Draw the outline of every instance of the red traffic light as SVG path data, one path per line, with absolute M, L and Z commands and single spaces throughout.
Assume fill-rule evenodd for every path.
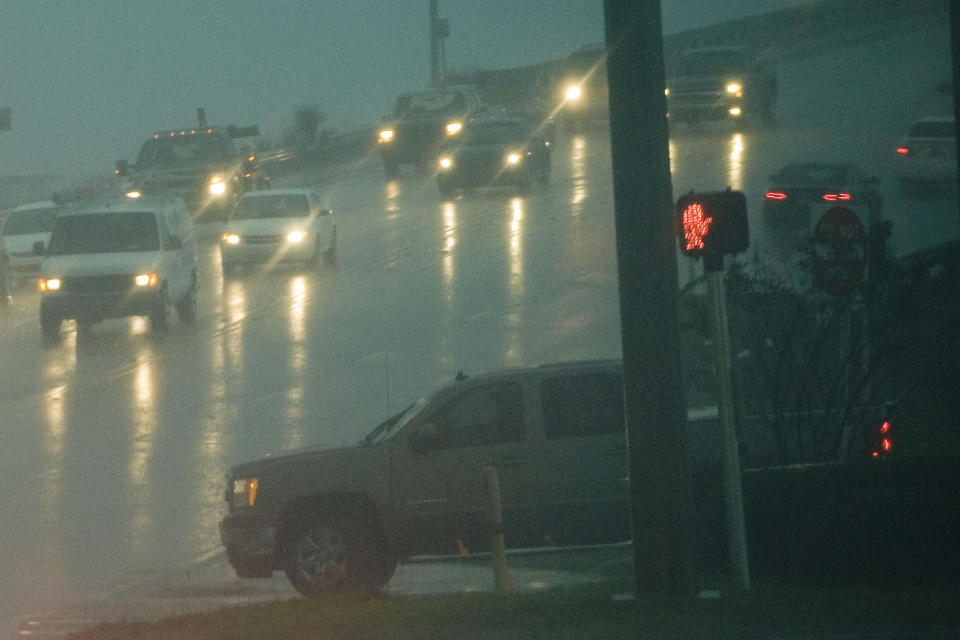
M 679 199 L 676 206 L 679 239 L 683 253 L 690 256 L 719 256 L 738 253 L 746 250 L 749 245 L 749 238 L 745 196 L 743 192 L 728 190 L 719 192 L 693 193 L 687 194 Z

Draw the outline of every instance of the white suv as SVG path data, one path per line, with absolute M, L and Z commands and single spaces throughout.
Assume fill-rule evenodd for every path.
M 154 332 L 167 329 L 170 305 L 175 304 L 181 321 L 192 322 L 196 313 L 197 264 L 195 235 L 185 202 L 179 198 L 145 198 L 126 198 L 62 211 L 58 217 L 47 249 L 38 243 L 33 249 L 44 256 L 41 264 L 39 286 L 41 293 L 40 322 L 43 335 L 50 338 L 58 336 L 62 319 L 74 318 L 82 327 L 104 319 L 132 315 L 148 315 Z

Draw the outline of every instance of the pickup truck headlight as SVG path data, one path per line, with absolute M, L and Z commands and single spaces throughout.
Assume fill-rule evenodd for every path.
M 378 141 L 381 143 L 386 143 L 392 141 L 395 132 L 391 129 L 382 129 L 379 133 Z
M 287 237 L 287 241 L 292 244 L 296 244 L 302 242 L 307 236 L 307 232 L 298 230 L 288 232 Z
M 257 477 L 250 478 L 234 478 L 231 483 L 228 499 L 231 507 L 235 509 L 253 507 L 256 501 L 257 492 L 259 482 Z
M 137 274 L 134 278 L 134 282 L 137 287 L 155 287 L 158 281 L 158 277 L 156 273 L 144 273 L 142 274 Z
M 226 184 L 222 176 L 216 175 L 210 178 L 209 191 L 212 195 L 217 196 L 223 195 L 226 191 Z

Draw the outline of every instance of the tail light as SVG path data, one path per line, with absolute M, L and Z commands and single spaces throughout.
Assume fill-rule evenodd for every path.
M 896 153 L 902 155 L 908 155 L 909 153 L 909 148 L 904 146 L 901 146 L 896 148 Z
M 870 458 L 875 459 L 888 458 L 892 453 L 893 449 L 892 430 L 891 423 L 888 419 L 881 422 L 872 424 L 867 429 L 865 433 L 868 447 L 867 451 Z
M 783 192 L 769 191 L 765 193 L 765 199 L 778 200 L 783 200 L 787 199 L 787 194 Z
M 832 202 L 837 201 L 847 201 L 851 200 L 851 194 L 842 192 L 840 193 L 827 193 L 822 196 L 822 199 L 828 201 Z

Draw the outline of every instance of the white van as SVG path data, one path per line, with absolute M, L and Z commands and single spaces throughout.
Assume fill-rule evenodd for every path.
M 33 249 L 44 256 L 40 268 L 39 288 L 41 293 L 40 324 L 43 335 L 48 338 L 58 337 L 62 320 L 73 318 L 81 327 L 104 319 L 132 315 L 148 315 L 154 332 L 167 329 L 170 305 L 175 305 L 182 322 L 192 322 L 196 313 L 197 270 L 196 239 L 185 202 L 180 197 L 144 198 L 125 198 L 62 210 L 58 217 L 46 250 L 38 243 Z

